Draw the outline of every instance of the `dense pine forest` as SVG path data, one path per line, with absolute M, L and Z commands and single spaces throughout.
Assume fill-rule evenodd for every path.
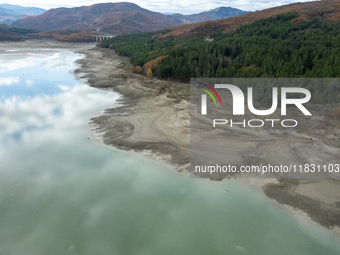
M 187 82 L 191 78 L 237 78 L 267 78 L 271 77 L 276 78 L 282 77 L 291 78 L 333 78 L 340 77 L 340 23 L 324 22 L 317 19 L 295 23 L 291 21 L 297 16 L 293 13 L 285 13 L 272 18 L 262 19 L 250 24 L 244 25 L 229 33 L 215 33 L 209 38 L 202 38 L 195 36 L 179 39 L 174 38 L 159 40 L 154 39 L 156 34 L 169 32 L 165 30 L 152 33 L 143 33 L 118 36 L 101 42 L 99 46 L 114 49 L 118 54 L 130 57 L 132 63 L 137 71 L 153 75 L 159 78 L 168 78 Z M 340 88 L 337 83 L 331 86 L 310 87 L 311 92 L 318 90 L 312 100 L 316 103 L 333 102 L 340 102 Z M 265 102 L 271 98 L 271 90 L 263 88 L 258 91 L 257 98 Z
M 152 39 L 155 34 L 167 32 L 165 30 L 152 33 L 143 33 L 118 36 L 100 43 L 102 47 L 109 47 L 115 50 L 119 54 L 130 57 L 134 66 L 142 66 L 147 62 L 161 56 L 167 56 L 152 70 L 154 75 L 160 78 L 170 78 L 187 81 L 192 77 L 285 77 L 340 77 L 340 23 L 323 22 L 317 19 L 309 21 L 303 21 L 297 24 L 292 23 L 295 13 L 280 14 L 274 18 L 261 19 L 251 24 L 241 26 L 236 31 L 229 33 L 216 33 L 212 35 L 210 40 L 193 36 L 188 38 L 156 40 Z
M 37 32 L 36 30 L 21 28 L 11 26 L 3 24 L 0 24 L 0 41 L 20 41 L 21 39 L 20 35 L 21 36 L 31 33 L 35 33 Z

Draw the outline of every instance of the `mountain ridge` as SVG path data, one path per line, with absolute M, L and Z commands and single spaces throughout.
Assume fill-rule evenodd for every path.
M 177 13 L 170 15 L 172 16 L 183 21 L 183 22 L 188 24 L 192 23 L 201 22 L 219 19 L 232 17 L 244 14 L 249 13 L 249 11 L 244 11 L 236 8 L 221 6 L 216 8 L 215 8 L 208 11 L 201 12 L 196 14 L 185 15 Z
M 158 12 L 153 12 L 132 3 L 123 2 L 117 3 L 102 3 L 89 6 L 85 6 L 69 8 L 64 7 L 52 9 L 38 16 L 28 16 L 14 22 L 12 25 L 24 28 L 40 30 L 40 31 L 63 30 L 68 30 L 95 31 L 109 33 L 117 35 L 119 34 L 154 31 L 163 29 L 167 27 L 176 26 L 193 22 L 211 20 L 215 19 L 214 13 L 210 14 L 208 11 L 203 14 L 182 15 L 182 14 L 165 15 Z M 243 14 L 244 11 L 225 6 L 231 10 L 231 15 Z
M 170 31 L 164 34 L 158 35 L 154 38 L 163 39 L 169 37 L 179 38 L 180 37 L 187 37 L 192 35 L 205 36 L 209 36 L 216 32 L 228 32 L 236 29 L 242 25 L 251 23 L 264 18 L 274 17 L 280 14 L 291 12 L 297 14 L 297 17 L 292 21 L 298 23 L 302 21 L 307 21 L 313 18 L 320 18 L 321 20 L 334 21 L 340 21 L 340 0 L 323 0 L 321 1 L 302 2 L 289 4 L 248 13 L 239 16 L 223 19 L 182 25 L 168 28 Z
M 32 15 L 39 15 L 45 12 L 46 10 L 41 8 L 33 7 L 25 7 L 17 5 L 7 4 L 0 4 L 0 23 L 3 23 L 9 25 L 13 23 L 15 21 L 25 16 Z
M 0 4 L 0 8 L 5 8 L 5 9 L 13 11 L 16 14 L 34 15 L 39 15 L 46 11 L 46 9 L 35 7 L 26 7 L 18 5 L 6 4 Z
M 202 12 L 202 14 L 210 15 L 216 19 L 220 19 L 232 17 L 237 16 L 248 13 L 250 13 L 250 11 L 245 11 L 235 8 L 223 6 L 222 6 L 215 8 L 208 11 Z

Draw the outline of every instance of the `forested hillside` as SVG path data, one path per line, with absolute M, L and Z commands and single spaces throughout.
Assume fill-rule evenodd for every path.
M 119 54 L 130 57 L 134 66 L 142 66 L 147 62 L 161 56 L 167 56 L 152 70 L 154 75 L 160 78 L 169 78 L 187 81 L 192 77 L 340 77 L 340 23 L 323 22 L 317 19 L 309 21 L 302 21 L 298 24 L 291 22 L 295 17 L 295 13 L 287 13 L 272 18 L 262 19 L 251 24 L 241 26 L 236 31 L 224 34 L 216 33 L 212 35 L 213 41 L 207 41 L 202 38 L 195 36 L 183 39 L 168 38 L 161 40 L 156 40 L 152 37 L 158 33 L 166 33 L 166 29 L 155 33 L 143 33 L 120 36 L 104 41 L 99 45 L 114 49 Z
M 296 16 L 293 20 L 294 23 L 298 23 L 301 21 L 309 21 L 315 18 L 324 21 L 340 21 L 340 0 L 320 0 L 322 1 L 299 2 L 253 12 L 236 17 L 212 21 L 202 22 L 191 24 L 170 27 L 169 32 L 161 35 L 157 35 L 157 38 L 170 38 L 168 37 L 181 38 L 191 36 L 191 35 L 208 36 L 215 32 L 228 32 L 233 31 L 242 25 L 252 23 L 260 19 L 274 17 L 278 15 L 290 12 L 296 14 Z
M 242 77 L 249 78 L 253 77 L 272 78 L 284 77 L 291 78 L 331 78 L 340 77 L 340 22 L 321 21 L 317 19 L 296 23 L 291 21 L 297 17 L 295 13 L 285 13 L 272 18 L 261 19 L 253 23 L 241 26 L 233 32 L 227 33 L 218 32 L 211 36 L 212 41 L 196 36 L 176 39 L 172 38 L 167 38 L 160 40 L 155 40 L 155 35 L 167 33 L 168 29 L 152 33 L 143 33 L 118 36 L 109 40 L 102 41 L 99 46 L 114 49 L 118 54 L 130 57 L 134 66 L 133 71 L 162 78 L 168 78 L 176 80 L 187 81 L 192 77 L 217 78 L 225 77 L 230 78 Z M 318 91 L 318 97 L 313 98 L 313 102 L 320 102 L 331 101 L 335 103 L 339 101 L 339 86 L 333 86 Z
M 20 28 L 7 25 L 3 24 L 0 24 L 0 41 L 19 41 L 23 39 L 21 37 L 30 33 L 34 33 L 38 32 L 36 30 Z

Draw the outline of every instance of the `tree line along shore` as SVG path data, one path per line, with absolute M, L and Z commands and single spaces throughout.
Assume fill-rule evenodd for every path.
M 340 78 L 340 61 L 338 57 L 340 53 L 340 22 L 322 21 L 316 18 L 308 21 L 295 22 L 296 13 L 287 13 L 268 18 L 264 18 L 249 24 L 243 25 L 234 31 L 227 33 L 219 32 L 212 34 L 210 38 L 205 38 L 195 35 L 184 38 L 171 38 L 156 39 L 162 34 L 169 33 L 168 29 L 152 32 L 116 36 L 110 39 L 99 42 L 97 46 L 114 50 L 117 54 L 129 57 L 133 65 L 132 72 L 143 73 L 149 77 L 154 76 L 158 78 L 187 82 L 192 78 L 326 78 Z M 317 86 L 311 85 L 307 88 L 313 95 L 312 102 L 321 104 L 326 103 L 337 104 L 340 100 L 340 87 L 335 84 L 331 86 Z M 271 90 L 266 87 L 258 88 L 254 97 L 257 101 L 267 104 L 271 102 Z M 333 117 L 340 118 L 340 110 L 334 107 Z M 185 93 L 181 93 L 181 99 L 188 99 L 188 89 Z

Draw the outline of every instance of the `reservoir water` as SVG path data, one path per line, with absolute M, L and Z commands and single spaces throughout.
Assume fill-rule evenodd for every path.
M 318 255 L 323 254 L 340 254 L 340 240 L 337 235 L 312 222 L 294 214 L 269 199 L 249 185 L 235 181 L 214 182 L 201 179 L 192 179 L 186 174 L 179 174 L 169 167 L 148 160 L 134 153 L 120 151 L 97 143 L 88 130 L 88 122 L 91 117 L 114 105 L 118 95 L 114 93 L 91 88 L 73 76 L 72 71 L 77 68 L 76 60 L 85 56 L 65 49 L 48 48 L 38 49 L 12 45 L 10 49 L 0 45 L 0 254 L 33 255 L 62 254 L 101 255 L 198 254 Z

